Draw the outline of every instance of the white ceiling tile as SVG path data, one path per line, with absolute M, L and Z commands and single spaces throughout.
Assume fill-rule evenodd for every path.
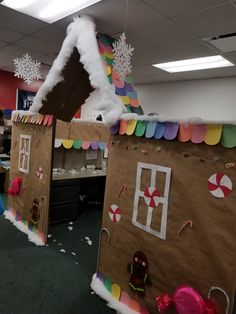
M 126 23 L 126 30 L 134 28 L 155 22 L 164 18 L 160 13 L 146 5 L 142 0 L 118 0 L 104 0 L 95 4 L 85 9 L 78 13 L 87 14 L 94 17 L 98 30 L 100 26 L 107 30 L 107 34 L 111 35 L 117 33 L 123 32 Z M 54 24 L 62 26 L 68 25 L 68 21 L 72 21 L 72 16 L 75 16 L 76 14 L 72 15 L 60 21 Z M 128 3 L 127 12 L 127 19 L 126 16 L 126 6 Z
M 234 52 L 230 52 L 223 54 L 224 57 L 231 62 L 236 65 L 236 51 L 232 51 Z
M 22 38 L 26 35 L 25 34 L 10 30 L 3 27 L 0 27 L 0 40 L 5 41 L 10 43 Z
M 190 71 L 184 72 L 179 73 L 179 76 L 184 80 L 189 80 L 200 79 L 204 79 L 212 77 L 214 77 L 215 74 L 213 70 L 211 69 L 207 69 L 209 70 Z
M 48 24 L 37 19 L 36 19 L 24 14 L 8 8 L 2 5 L 0 5 L 0 26 L 2 26 L 15 31 L 27 34 L 29 34 L 38 30 L 48 25 Z
M 0 40 L 0 48 L 5 47 L 7 44 L 8 46 L 8 43 Z
M 180 44 L 182 42 L 189 40 L 194 39 L 194 37 L 188 34 L 169 20 L 164 20 L 166 21 L 161 21 L 153 24 L 145 25 L 144 27 L 140 27 L 126 32 L 128 41 L 132 44 L 135 49 L 144 49 L 147 43 L 151 44 L 156 47 L 173 44 L 176 43 Z
M 4 71 L 5 71 L 9 72 L 14 73 L 14 65 L 11 65 L 7 66 L 0 68 Z
M 187 30 L 192 33 L 201 38 L 205 38 L 234 32 L 236 31 L 236 9 L 229 4 L 225 4 L 211 9 L 208 9 L 192 14 L 176 18 L 175 21 L 181 25 Z
M 30 35 L 33 37 L 46 41 L 51 41 L 52 43 L 56 43 L 58 46 L 58 43 L 62 43 L 66 36 L 66 30 L 51 25 L 49 26 L 48 26 L 39 31 L 32 34 Z
M 174 17 L 188 13 L 190 13 L 196 11 L 201 10 L 208 7 L 213 7 L 223 3 L 225 3 L 228 1 L 224 0 L 174 0 L 176 1 L 170 0 L 145 0 L 143 1 L 160 12 L 161 12 L 170 17 Z
M 0 53 L 0 66 L 8 66 L 12 64 L 14 64 L 13 61 L 13 59 L 11 55 L 1 52 Z
M 29 36 L 27 36 L 22 39 L 18 41 L 17 42 L 16 44 L 21 47 L 23 48 L 35 50 L 42 53 L 56 53 L 60 50 L 61 44 L 62 43 L 54 44 L 50 43 L 52 42 L 48 42 Z
M 165 46 L 158 48 L 155 47 L 153 48 L 145 46 L 146 50 L 135 50 L 131 61 L 133 65 L 140 65 L 160 63 L 186 59 L 202 57 L 206 56 L 215 55 L 215 52 L 210 49 L 201 42 L 197 40 L 192 40 L 181 43 L 181 45 L 177 44 Z
M 214 76 L 215 77 L 225 77 L 236 76 L 236 66 L 234 66 L 232 67 L 221 68 L 215 69 L 213 70 Z
M 25 54 L 28 53 L 35 61 L 35 59 L 41 62 L 42 63 L 49 65 L 53 65 L 52 64 L 56 57 L 56 55 L 48 53 L 48 54 L 41 53 L 36 50 L 32 50 L 28 48 L 24 48 L 14 45 L 7 45 L 1 49 L 1 52 L 6 53 L 12 56 L 12 58 L 21 57 Z

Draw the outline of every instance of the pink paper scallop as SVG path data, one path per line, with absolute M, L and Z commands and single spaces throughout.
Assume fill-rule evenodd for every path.
M 193 124 L 192 127 L 192 133 L 191 142 L 196 144 L 201 143 L 204 141 L 205 136 L 207 128 L 207 125 L 200 124 L 196 125 Z
M 89 148 L 91 144 L 91 142 L 89 141 L 83 141 L 82 146 L 82 147 L 84 150 L 89 149 Z
M 113 70 L 112 75 L 112 81 L 115 86 L 119 88 L 124 88 L 125 84 L 125 82 L 121 81 L 120 78 L 119 73 Z
M 122 291 L 120 299 L 120 303 L 121 301 L 122 303 L 127 305 L 128 307 L 130 300 L 130 298 L 128 293 L 124 291 Z
M 105 45 L 105 44 L 100 41 L 99 42 L 99 46 L 105 51 L 113 53 L 112 52 L 114 51 L 112 51 L 112 47 L 110 46 Z

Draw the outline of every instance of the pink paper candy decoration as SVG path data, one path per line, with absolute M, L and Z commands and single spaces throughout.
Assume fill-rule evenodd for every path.
M 173 303 L 178 314 L 217 314 L 214 305 L 209 300 L 205 301 L 199 293 L 193 288 L 186 285 L 182 285 L 177 287 L 172 297 L 167 293 L 159 296 L 156 298 L 157 308 L 159 313 L 165 313 L 171 304 Z
M 206 306 L 205 302 L 201 296 L 197 291 L 190 287 L 185 285 L 184 285 L 177 288 L 174 293 L 173 300 L 176 309 L 178 313 L 179 314 L 184 314 L 188 313 L 195 314 L 206 314 Z

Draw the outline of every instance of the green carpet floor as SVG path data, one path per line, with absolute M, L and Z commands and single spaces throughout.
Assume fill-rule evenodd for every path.
M 99 231 L 101 223 L 101 210 L 92 209 L 87 211 L 72 224 L 68 223 L 50 227 L 49 232 L 50 236 L 47 247 L 38 247 L 28 241 L 27 236 L 19 231 L 3 216 L 0 217 L 0 289 L 1 293 L 0 304 L 0 314 L 72 314 L 76 313 L 81 314 L 114 314 L 115 312 L 107 307 L 105 302 L 92 292 L 90 288 L 90 284 L 92 276 L 96 271 L 96 265 L 98 246 Z

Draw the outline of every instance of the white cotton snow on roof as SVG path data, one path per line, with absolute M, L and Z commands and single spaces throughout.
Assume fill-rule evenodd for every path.
M 62 73 L 64 67 L 68 61 L 75 47 L 77 48 L 80 55 L 80 60 L 89 76 L 90 83 L 92 87 L 98 90 L 98 96 L 96 109 L 102 111 L 105 122 L 109 124 L 113 124 L 119 119 L 121 114 L 125 111 L 125 108 L 121 101 L 115 93 L 107 78 L 106 74 L 98 48 L 96 36 L 95 25 L 91 18 L 87 16 L 83 16 L 75 19 L 67 28 L 67 35 L 62 45 L 62 47 L 49 72 L 44 83 L 40 87 L 35 97 L 32 105 L 30 109 L 32 113 L 38 112 L 42 106 L 42 102 L 47 100 L 47 95 L 59 82 L 63 80 Z

